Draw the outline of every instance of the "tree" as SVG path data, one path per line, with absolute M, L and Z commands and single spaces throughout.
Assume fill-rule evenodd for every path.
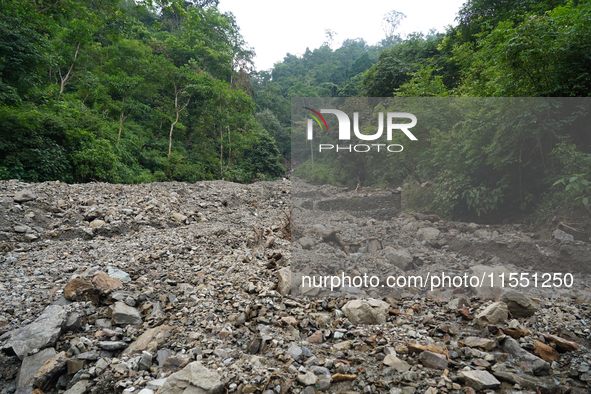
M 170 126 L 169 137 L 168 156 L 169 158 L 172 150 L 172 138 L 174 129 L 179 121 L 180 115 L 189 105 L 193 93 L 196 74 L 188 65 L 178 68 L 161 55 L 154 58 L 154 64 L 159 73 L 167 82 L 167 90 L 166 94 L 172 99 L 173 113 L 173 120 Z
M 394 10 L 392 10 L 384 15 L 381 23 L 382 29 L 385 35 L 385 42 L 387 47 L 390 47 L 395 41 L 396 36 L 394 34 L 397 29 L 401 23 L 406 17 L 404 13 Z

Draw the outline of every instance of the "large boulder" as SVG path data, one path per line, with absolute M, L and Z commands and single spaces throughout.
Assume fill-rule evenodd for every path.
M 184 369 L 169 376 L 162 387 L 158 392 L 160 394 L 215 394 L 222 393 L 224 386 L 219 375 L 217 373 L 206 368 L 199 362 L 196 361 L 187 365 Z
M 367 301 L 363 300 L 352 300 L 345 304 L 342 309 L 347 318 L 354 324 L 381 324 L 385 323 L 389 306 L 386 302 L 379 300 L 371 300 Z
M 65 323 L 67 318 L 67 312 L 63 307 L 56 305 L 50 305 L 44 311 L 34 322 L 26 326 L 11 332 L 10 337 L 2 349 L 9 353 L 13 353 L 22 359 L 33 353 L 33 349 L 43 349 L 47 347 L 55 345 L 62 332 Z
M 47 348 L 31 356 L 25 357 L 21 365 L 16 381 L 16 394 L 30 394 L 33 390 L 33 385 L 35 376 L 40 369 L 44 366 L 44 364 L 55 357 L 57 353 L 54 348 Z
M 474 323 L 478 326 L 482 328 L 486 327 L 489 324 L 495 324 L 503 322 L 508 319 L 508 310 L 507 305 L 503 302 L 495 302 L 488 306 L 485 310 L 478 314 L 474 320 Z
M 469 277 L 478 277 L 478 283 L 473 283 L 478 285 L 472 288 L 476 293 L 477 297 L 483 300 L 499 300 L 499 299 L 504 288 L 502 282 L 501 275 L 504 274 L 504 284 L 507 285 L 511 272 L 505 267 L 501 265 L 494 266 L 476 265 L 469 268 Z
M 438 229 L 431 227 L 428 227 L 424 228 L 420 228 L 417 232 L 417 238 L 421 241 L 427 241 L 427 242 L 436 240 L 439 236 L 440 232 Z
M 503 345 L 503 350 L 507 353 L 511 355 L 517 360 L 524 366 L 532 371 L 536 375 L 548 375 L 550 368 L 550 364 L 538 357 L 522 348 L 516 340 L 508 337 L 504 340 Z
M 142 334 L 124 351 L 123 355 L 130 355 L 139 354 L 147 350 L 152 349 L 156 349 L 165 342 L 165 341 L 172 333 L 173 327 L 166 325 L 161 325 L 161 326 L 153 328 L 148 329 Z
M 136 308 L 131 307 L 122 302 L 117 302 L 111 306 L 111 313 L 113 324 L 122 326 L 131 325 L 137 325 L 142 324 L 142 319 L 139 312 Z
M 34 200 L 38 197 L 31 191 L 27 190 L 23 190 L 21 191 L 16 193 L 14 197 L 14 201 L 18 203 L 30 201 Z
M 403 270 L 407 270 L 412 266 L 413 258 L 409 251 L 406 249 L 394 249 L 391 247 L 386 247 L 384 250 L 384 254 L 389 263 Z
M 539 310 L 540 306 L 539 301 L 530 298 L 525 295 L 524 294 L 513 289 L 505 289 L 501 295 L 501 299 L 507 306 L 513 317 L 529 317 L 535 314 Z

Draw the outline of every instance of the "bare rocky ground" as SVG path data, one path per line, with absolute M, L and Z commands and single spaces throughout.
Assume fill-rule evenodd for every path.
M 260 393 L 269 394 L 329 392 L 399 393 L 591 393 L 590 308 L 591 245 L 557 231 L 552 238 L 541 238 L 520 225 L 490 226 L 443 221 L 433 216 L 405 213 L 387 219 L 379 212 L 365 214 L 307 209 L 313 199 L 372 197 L 327 186 L 296 185 L 309 196 L 293 198 L 293 250 L 286 229 L 291 205 L 291 183 L 280 181 L 240 185 L 226 182 L 168 183 L 143 185 L 67 184 L 55 182 L 32 184 L 0 181 L 0 393 Z M 573 273 L 573 285 L 547 288 L 532 285 L 511 289 L 494 286 L 431 289 L 427 286 L 322 289 L 299 287 L 298 275 L 343 274 L 353 275 L 402 276 L 444 272 L 452 275 L 513 274 Z

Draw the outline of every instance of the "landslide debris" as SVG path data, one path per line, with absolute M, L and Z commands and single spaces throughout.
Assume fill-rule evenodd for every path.
M 588 393 L 591 389 L 590 315 L 589 268 L 590 244 L 561 237 L 541 240 L 520 225 L 490 226 L 445 221 L 433 215 L 401 213 L 385 218 L 393 209 L 351 214 L 336 210 L 314 210 L 314 198 L 361 198 L 358 193 L 308 185 L 310 205 L 291 197 L 291 181 L 279 181 L 240 185 L 227 182 L 169 183 L 134 185 L 40 183 L 32 184 L 0 181 L 0 393 L 266 393 L 360 392 L 365 393 Z M 494 286 L 431 289 L 427 287 L 308 289 L 297 284 L 294 263 L 307 262 L 311 272 L 388 275 L 421 275 L 444 272 L 455 275 L 493 273 L 573 272 L 576 278 L 572 287 L 500 289 Z M 287 235 L 285 227 L 298 230 Z

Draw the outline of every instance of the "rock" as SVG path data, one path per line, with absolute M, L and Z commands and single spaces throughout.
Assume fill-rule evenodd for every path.
M 33 390 L 34 379 L 36 374 L 45 364 L 47 362 L 55 357 L 57 353 L 52 347 L 41 351 L 31 356 L 25 357 L 21 365 L 16 381 L 16 390 L 15 394 L 30 394 Z
M 67 299 L 73 301 L 85 302 L 90 301 L 95 305 L 99 305 L 99 291 L 95 288 L 93 284 L 85 279 L 79 277 L 73 279 L 64 287 L 63 296 Z
M 557 351 L 561 353 L 578 350 L 580 346 L 576 343 L 554 335 L 548 334 L 543 334 L 543 336 L 546 341 L 554 343 Z
M 473 348 L 480 348 L 486 351 L 490 351 L 495 345 L 495 341 L 493 340 L 483 338 L 473 337 L 467 337 L 460 342 L 464 344 L 464 345 Z
M 358 376 L 355 374 L 345 374 L 337 373 L 332 375 L 332 381 L 336 383 L 339 382 L 348 381 L 352 381 L 356 380 Z
M 278 272 L 278 290 L 281 295 L 286 296 L 291 293 L 292 279 L 292 275 L 290 267 L 283 267 Z
M 386 247 L 384 250 L 384 254 L 389 263 L 403 270 L 407 270 L 412 266 L 413 258 L 409 251 L 406 249 L 394 249 L 390 247 Z
M 353 300 L 348 302 L 343 306 L 342 310 L 350 321 L 354 324 L 385 324 L 389 306 L 386 302 L 379 300 L 371 300 L 367 301 L 361 300 Z
M 322 344 L 324 340 L 324 336 L 322 331 L 321 330 L 317 330 L 316 332 L 307 338 L 307 342 L 314 344 Z
M 297 375 L 297 379 L 299 383 L 305 386 L 308 386 L 315 385 L 318 379 L 316 375 L 312 372 L 308 372 L 306 373 Z
M 140 370 L 144 370 L 149 371 L 152 364 L 153 358 L 152 354 L 146 351 L 143 351 L 140 359 L 138 362 L 138 366 Z
M 13 198 L 14 202 L 20 203 L 25 202 L 32 201 L 36 199 L 37 199 L 37 195 L 31 191 L 27 190 L 23 190 L 16 193 Z
M 304 357 L 304 355 L 302 349 L 295 344 L 292 344 L 289 348 L 287 352 L 290 354 L 295 361 L 302 361 Z
M 500 300 L 506 304 L 511 315 L 515 317 L 529 317 L 535 314 L 540 308 L 539 301 L 531 299 L 522 293 L 512 289 L 505 289 L 502 294 Z
M 187 394 L 191 393 L 202 394 L 215 394 L 222 393 L 224 386 L 218 373 L 205 368 L 200 362 L 196 361 L 187 365 L 184 369 L 169 376 L 162 387 L 157 394 Z
M 448 362 L 446 356 L 441 354 L 434 353 L 429 351 L 423 351 L 419 356 L 419 360 L 423 366 L 429 368 L 445 370 L 448 366 Z
M 557 229 L 553 232 L 553 236 L 556 240 L 563 241 L 567 241 L 574 242 L 574 238 L 573 235 L 567 233 L 562 230 L 558 229 Z
M 76 373 L 84 368 L 84 360 L 73 359 L 69 359 L 66 364 L 67 366 L 67 371 L 68 375 L 72 375 Z
M 504 274 L 504 281 L 506 287 L 511 273 L 507 268 L 501 265 L 492 266 L 476 265 L 469 268 L 469 277 L 476 276 L 479 280 L 478 287 L 471 287 L 476 293 L 477 297 L 484 300 L 498 300 L 504 288 L 502 285 L 501 275 Z M 492 275 L 492 282 L 491 279 L 491 273 Z
M 503 343 L 503 350 L 507 353 L 513 356 L 517 360 L 522 363 L 536 375 L 547 375 L 550 369 L 550 364 L 538 357 L 530 353 L 521 347 L 517 341 L 512 338 L 506 338 Z
M 295 326 L 298 324 L 298 320 L 291 316 L 287 316 L 282 318 L 281 317 L 281 322 L 282 322 L 288 325 Z
M 177 222 L 184 222 L 187 220 L 187 216 L 184 215 L 177 212 L 173 212 L 171 216 L 174 221 Z
M 320 390 L 328 390 L 330 387 L 332 382 L 332 378 L 330 374 L 328 375 L 318 375 L 318 380 L 317 385 Z
M 332 346 L 335 351 L 342 351 L 351 349 L 352 341 L 347 340 L 349 341 L 344 341 L 336 343 Z
M 450 301 L 447 305 L 449 309 L 454 310 L 461 309 L 459 308 L 466 307 L 471 307 L 471 303 L 469 298 L 467 297 L 461 297 L 459 298 L 455 298 Z
M 539 341 L 534 340 L 535 349 L 534 354 L 538 356 L 542 359 L 548 362 L 556 361 L 559 357 L 559 353 L 553 348 Z
M 494 324 L 503 322 L 507 320 L 508 316 L 508 310 L 507 305 L 503 302 L 494 302 L 486 308 L 480 313 L 475 317 L 474 322 L 479 327 L 483 328 L 490 324 Z
M 472 320 L 469 310 L 467 307 L 462 307 L 457 310 L 458 314 L 467 320 Z
M 549 389 L 561 387 L 554 383 L 549 383 L 533 376 L 529 375 L 512 373 L 507 371 L 493 371 L 493 375 L 501 381 L 508 382 L 512 384 L 517 384 L 523 388 L 528 389 L 537 390 L 534 392 L 553 392 L 547 389 Z M 539 391 L 538 390 L 543 388 L 547 390 Z
M 310 249 L 314 246 L 314 242 L 311 238 L 304 236 L 298 240 L 298 242 L 302 247 L 304 249 Z
M 76 312 L 72 312 L 68 314 L 68 315 L 63 327 L 64 332 L 72 332 L 80 330 L 82 326 L 82 318 L 80 314 Z
M 146 388 L 154 390 L 159 390 L 164 384 L 166 380 L 167 379 L 155 379 L 157 380 L 153 380 L 149 381 L 146 385 Z
M 153 328 L 148 329 L 135 340 L 123 353 L 123 355 L 132 355 L 141 353 L 149 349 L 156 348 L 156 349 L 160 346 L 169 338 L 172 333 L 173 327 L 166 325 L 161 325 L 161 326 Z
M 160 368 L 164 365 L 164 363 L 168 357 L 172 356 L 174 353 L 172 350 L 168 349 L 161 349 L 157 351 L 156 355 L 156 359 L 158 363 Z
M 87 360 L 94 361 L 98 360 L 99 356 L 99 355 L 96 350 L 95 352 L 94 350 L 92 351 L 86 352 L 78 354 L 76 357 L 77 359 L 82 360 Z
M 119 279 L 110 276 L 103 272 L 98 272 L 93 275 L 92 284 L 97 288 L 102 295 L 107 295 L 123 286 L 123 283 Z
M 406 372 L 410 370 L 411 366 L 405 361 L 400 359 L 393 353 L 387 355 L 386 356 L 383 361 L 384 364 L 395 369 L 400 373 Z
M 106 222 L 100 219 L 95 219 L 89 223 L 90 227 L 97 228 L 95 227 L 100 227 L 106 224 Z
M 310 319 L 316 323 L 317 328 L 322 329 L 328 328 L 331 324 L 333 320 L 333 316 L 331 314 L 327 313 L 310 313 Z
M 417 232 L 417 238 L 421 241 L 427 241 L 427 242 L 436 240 L 441 232 L 437 229 L 432 227 L 427 227 L 425 228 L 420 228 Z
M 112 278 L 116 278 L 122 282 L 127 282 L 131 281 L 131 278 L 129 274 L 121 270 L 114 268 L 109 268 L 108 271 L 108 276 Z
M 134 308 L 129 306 L 122 302 L 116 302 L 112 307 L 111 305 L 112 310 L 111 315 L 113 324 L 122 326 L 131 325 L 138 325 L 142 324 L 142 320 L 140 314 L 138 310 Z
M 470 371 L 462 371 L 458 373 L 458 377 L 465 382 L 466 385 L 475 389 L 476 390 L 489 390 L 494 389 L 499 387 L 501 383 L 491 374 L 489 372 L 481 370 L 472 370 Z
M 176 372 L 188 365 L 191 359 L 188 355 L 178 354 L 179 355 L 168 356 L 162 364 L 162 372 L 167 373 L 171 373 Z
M 24 359 L 27 355 L 31 354 L 34 349 L 43 349 L 56 343 L 62 332 L 62 328 L 67 318 L 67 313 L 63 307 L 55 305 L 49 305 L 43 312 L 34 322 L 24 327 L 11 332 L 10 338 L 2 348 L 5 351 L 16 354 L 20 359 Z
M 319 375 L 324 375 L 331 376 L 330 371 L 328 368 L 319 366 L 313 366 L 309 367 L 310 372 L 311 371 L 316 375 L 321 376 Z
M 436 345 L 431 343 L 427 345 L 423 345 L 416 343 L 410 343 L 407 345 L 407 349 L 410 354 L 419 353 L 426 351 L 428 351 L 436 353 L 445 355 L 447 353 L 443 349 Z
M 99 341 L 97 344 L 99 348 L 104 349 L 102 350 L 114 351 L 124 349 L 127 347 L 127 343 L 126 343 L 122 341 Z
M 83 394 L 87 393 L 87 390 L 88 380 L 81 380 L 77 382 L 70 388 L 63 394 Z
M 34 376 L 33 381 L 33 386 L 38 388 L 44 391 L 48 391 L 50 388 L 55 387 L 55 384 L 60 373 L 61 373 L 65 370 L 67 358 L 66 353 L 62 351 L 49 360 L 38 370 Z
M 20 225 L 16 225 L 14 228 L 14 232 L 17 233 L 26 233 L 26 232 L 31 230 L 31 228 L 27 226 Z

